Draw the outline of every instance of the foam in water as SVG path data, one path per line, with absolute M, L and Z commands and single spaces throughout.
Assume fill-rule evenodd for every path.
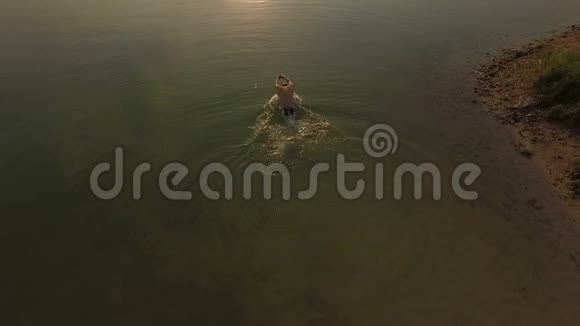
M 282 116 L 278 103 L 278 96 L 274 95 L 259 114 L 253 127 L 254 133 L 250 143 L 254 159 L 263 159 L 267 161 L 296 161 L 318 151 L 325 146 L 344 139 L 341 133 L 335 128 L 321 115 L 310 110 L 299 96 L 295 94 L 296 112 L 296 119 L 287 120 Z

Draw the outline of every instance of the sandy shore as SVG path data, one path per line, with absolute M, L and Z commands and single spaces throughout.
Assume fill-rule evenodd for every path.
M 544 58 L 552 50 L 580 51 L 580 26 L 573 25 L 564 31 L 554 33 L 543 39 L 534 41 L 518 48 L 506 49 L 495 55 L 489 54 L 490 58 L 473 73 L 477 79 L 475 92 L 480 98 L 473 101 L 483 101 L 494 116 L 502 123 L 512 125 L 517 146 L 516 150 L 538 163 L 545 173 L 545 177 L 562 198 L 567 206 L 576 212 L 576 216 L 580 216 L 580 129 L 553 118 L 552 112 L 580 110 L 580 103 L 563 105 L 547 105 L 539 100 L 534 87 L 534 82 L 537 78 Z

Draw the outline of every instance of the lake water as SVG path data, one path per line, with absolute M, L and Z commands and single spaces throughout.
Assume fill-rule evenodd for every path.
M 580 320 L 580 274 L 572 258 L 579 248 L 570 229 L 570 216 L 560 206 L 537 166 L 514 151 L 509 129 L 499 126 L 474 99 L 471 72 L 491 52 L 545 35 L 549 31 L 579 22 L 580 2 L 569 0 L 511 0 L 507 1 L 403 0 L 212 0 L 3 0 L 0 6 L 0 132 L 2 268 L 7 313 L 0 317 L 5 324 L 161 325 L 571 325 Z M 284 201 L 276 190 L 271 200 L 242 198 L 240 182 L 243 168 L 252 162 L 283 162 L 291 169 L 293 188 L 303 189 L 315 162 L 333 162 L 339 153 L 370 168 L 348 179 L 352 188 L 355 176 L 367 180 L 368 188 L 362 198 L 349 202 L 338 195 L 333 171 L 320 179 L 319 193 L 313 199 Z M 388 180 L 383 201 L 373 198 L 374 164 L 381 161 L 389 172 L 403 162 L 434 162 L 443 173 L 443 200 L 413 200 L 409 190 L 404 200 L 394 201 Z M 298 123 L 299 134 L 290 133 L 273 111 L 264 111 L 279 72 L 292 77 L 308 111 Z M 98 162 L 113 162 L 115 149 L 121 146 L 125 156 L 125 188 L 114 201 L 99 201 L 89 189 L 89 175 Z M 197 186 L 199 171 L 209 162 L 225 163 L 237 181 L 232 201 L 203 199 Z M 362 143 L 365 130 L 376 123 L 390 124 L 400 137 L 397 154 L 377 161 L 365 154 Z M 169 162 L 182 162 L 191 172 L 178 189 L 193 191 L 193 200 L 177 202 L 166 199 L 157 186 L 158 173 Z M 452 194 L 449 181 L 454 168 L 463 161 L 477 163 L 484 172 L 473 187 L 481 194 L 476 202 L 463 201 Z M 143 177 L 143 199 L 132 200 L 131 173 L 140 162 L 150 162 L 154 170 Z M 540 198 L 541 211 L 527 205 L 531 198 Z

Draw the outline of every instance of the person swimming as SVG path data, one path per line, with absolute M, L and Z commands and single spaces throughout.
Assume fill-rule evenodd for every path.
M 295 120 L 296 110 L 296 105 L 294 99 L 294 84 L 290 79 L 283 75 L 279 75 L 276 80 L 276 89 L 279 100 L 279 106 L 281 110 L 283 116 L 287 119 L 291 118 Z

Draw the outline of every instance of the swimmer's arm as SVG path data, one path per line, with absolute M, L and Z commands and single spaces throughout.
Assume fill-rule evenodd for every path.
M 277 81 L 281 78 L 286 80 L 288 83 L 292 83 L 292 82 L 289 78 L 284 75 L 282 75 L 282 74 L 278 76 Z
M 294 84 L 293 84 L 292 80 L 291 80 L 287 77 L 283 75 L 281 77 L 285 79 L 285 81 L 286 79 L 288 83 L 287 88 L 291 89 L 292 91 L 293 89 Z

